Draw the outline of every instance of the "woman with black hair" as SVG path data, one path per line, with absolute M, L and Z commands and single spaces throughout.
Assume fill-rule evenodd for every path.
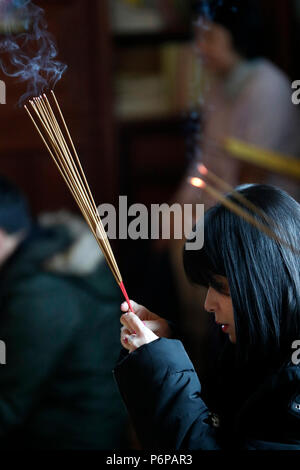
M 272 227 L 280 236 L 283 243 L 274 240 L 219 204 L 209 210 L 204 217 L 204 247 L 198 251 L 189 251 L 186 244 L 183 255 L 186 274 L 193 283 L 208 287 L 204 309 L 210 312 L 224 337 L 212 369 L 211 379 L 203 383 L 203 389 L 181 341 L 173 339 L 169 324 L 164 319 L 133 302 L 135 314 L 128 312 L 128 304 L 122 304 L 121 331 L 121 342 L 126 351 L 114 371 L 117 382 L 143 448 L 165 450 L 169 449 L 210 450 L 231 448 L 261 450 L 300 449 L 300 351 L 295 349 L 300 343 L 300 262 L 299 255 L 300 205 L 284 191 L 268 185 L 247 185 L 236 189 L 266 214 L 264 220 L 273 221 Z M 232 193 L 226 196 L 239 204 Z

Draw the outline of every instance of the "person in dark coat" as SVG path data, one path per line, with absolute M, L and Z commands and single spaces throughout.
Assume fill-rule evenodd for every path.
M 69 230 L 63 225 L 45 229 L 33 222 L 23 196 L 11 183 L 1 177 L 0 182 L 0 340 L 6 345 L 6 364 L 0 365 L 0 448 L 5 450 L 36 449 L 99 449 L 116 448 L 122 444 L 125 415 L 111 371 L 119 353 L 114 356 L 112 350 L 117 351 L 119 340 L 118 330 L 119 318 L 115 313 L 120 301 L 119 291 L 105 263 L 100 262 L 96 270 L 84 276 L 66 275 L 48 270 L 46 264 L 53 256 L 64 252 L 72 243 Z M 108 333 L 114 324 L 116 335 Z
M 235 189 L 264 212 L 263 216 L 255 214 L 256 219 L 269 224 L 280 237 L 280 242 L 268 236 L 220 204 L 213 207 L 204 215 L 204 247 L 197 251 L 190 251 L 185 247 L 183 255 L 186 274 L 192 282 L 208 287 L 205 307 L 215 322 L 222 340 L 212 339 L 212 354 L 207 359 L 211 364 L 211 373 L 200 381 L 181 341 L 173 337 L 168 322 L 133 302 L 135 314 L 128 312 L 128 304 L 122 304 L 121 331 L 122 355 L 114 371 L 116 381 L 143 448 L 154 450 L 210 450 L 235 449 L 258 450 L 300 450 L 300 262 L 299 257 L 300 205 L 284 191 L 269 185 L 246 185 Z M 226 197 L 240 205 L 233 192 Z

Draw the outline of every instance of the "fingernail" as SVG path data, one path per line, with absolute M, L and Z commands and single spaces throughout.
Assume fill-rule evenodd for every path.
M 124 343 L 128 343 L 128 339 L 126 337 L 124 340 Z

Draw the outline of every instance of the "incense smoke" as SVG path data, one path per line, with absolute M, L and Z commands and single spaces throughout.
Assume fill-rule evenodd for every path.
M 31 0 L 0 0 L 0 22 L 1 26 L 0 47 L 0 68 L 7 76 L 16 78 L 18 82 L 27 82 L 27 90 L 21 97 L 19 101 L 20 106 L 27 98 L 39 95 L 44 92 L 47 88 L 54 88 L 68 66 L 56 60 L 58 52 L 54 39 L 47 29 L 48 25 L 45 19 L 43 9 L 31 3 Z

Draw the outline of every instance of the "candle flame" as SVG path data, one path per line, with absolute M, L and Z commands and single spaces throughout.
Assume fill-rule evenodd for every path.
M 201 165 L 198 165 L 198 170 L 200 174 L 204 175 L 204 176 L 208 174 L 208 170 L 203 164 L 199 164 Z
M 202 179 L 195 177 L 191 178 L 190 179 L 190 184 L 195 187 L 200 188 L 201 188 L 205 187 L 205 183 Z

